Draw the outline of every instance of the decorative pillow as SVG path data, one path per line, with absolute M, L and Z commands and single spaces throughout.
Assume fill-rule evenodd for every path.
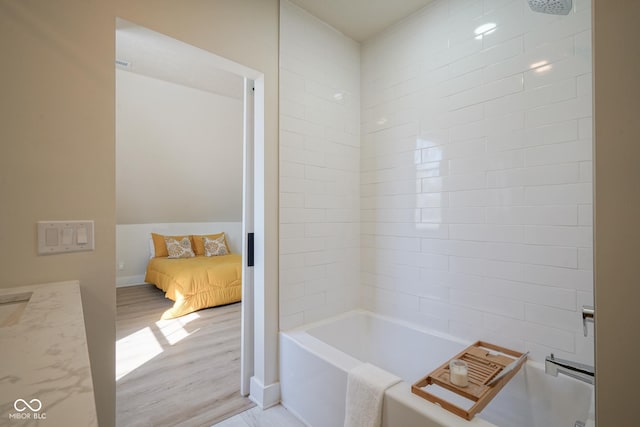
M 221 233 L 205 235 L 195 235 L 191 236 L 192 238 L 194 251 L 196 256 L 200 256 L 205 255 L 204 240 L 205 237 L 212 239 L 219 239 L 221 236 L 224 240 L 224 244 L 228 253 L 231 253 L 230 249 L 226 240 L 226 237 L 224 232 Z
M 209 257 L 212 256 L 226 255 L 230 252 L 228 252 L 225 240 L 224 235 L 216 239 L 212 239 L 206 236 L 203 237 L 204 246 L 205 252 L 205 256 Z
M 149 241 L 149 259 L 151 259 L 155 257 L 155 246 L 152 238 L 150 238 Z M 166 244 L 165 245 L 166 247 Z
M 189 237 L 185 237 L 180 240 L 175 239 L 170 237 L 165 237 L 165 240 L 168 253 L 168 258 L 187 258 L 194 257 L 195 255 L 192 249 L 191 244 Z
M 151 233 L 152 238 L 154 247 L 154 257 L 168 257 L 168 253 L 165 238 L 171 238 L 179 241 L 186 237 L 191 241 L 193 247 L 193 243 L 190 236 L 186 235 L 174 236 L 166 236 L 154 233 Z

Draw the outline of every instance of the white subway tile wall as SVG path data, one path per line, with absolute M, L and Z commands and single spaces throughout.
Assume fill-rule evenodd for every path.
M 574 9 L 567 17 L 532 13 L 524 0 L 436 0 L 424 9 L 363 44 L 361 51 L 361 253 L 361 306 L 472 340 L 483 339 L 530 352 L 540 362 L 548 354 L 593 363 L 593 329 L 583 338 L 580 308 L 593 302 L 592 255 L 592 161 L 591 18 L 590 0 L 574 0 Z
M 286 0 L 281 2 L 280 119 L 280 328 L 287 329 L 358 307 L 397 317 L 472 340 L 483 339 L 531 352 L 534 359 L 541 360 L 549 353 L 593 364 L 593 329 L 583 338 L 580 311 L 583 304 L 593 304 L 591 13 L 589 0 L 574 0 L 574 10 L 567 17 L 534 14 L 522 0 L 439 0 L 360 46 Z
M 360 45 L 287 1 L 281 1 L 280 67 L 280 329 L 288 329 L 358 307 L 360 274 Z

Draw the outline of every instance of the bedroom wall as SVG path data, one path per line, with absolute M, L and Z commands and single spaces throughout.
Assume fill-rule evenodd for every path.
M 116 218 L 117 224 L 141 224 L 178 222 L 241 221 L 242 196 L 243 108 L 241 100 L 121 70 L 116 69 Z
M 521 0 L 495 2 L 439 0 L 363 46 L 362 242 L 364 305 L 370 310 L 401 317 L 472 340 L 485 339 L 516 348 L 530 350 L 534 359 L 541 360 L 552 351 L 559 357 L 593 363 L 593 329 L 583 338 L 580 307 L 593 302 L 591 18 L 590 0 L 574 0 L 574 11 L 567 16 L 536 14 Z M 478 36 L 473 30 L 489 22 L 496 27 Z
M 144 283 L 144 277 L 148 260 L 150 256 L 150 247 L 151 233 L 156 233 L 164 235 L 207 234 L 212 234 L 224 232 L 232 253 L 241 253 L 242 247 L 242 222 L 202 222 L 200 223 L 166 223 L 144 224 L 117 224 L 116 229 L 116 286 L 126 286 Z
M 243 111 L 242 100 L 123 70 L 116 69 L 116 287 L 144 283 L 144 275 L 149 254 L 148 243 L 151 231 L 166 234 L 208 234 L 220 231 L 226 232 L 234 250 L 240 252 L 242 193 Z
M 359 45 L 288 1 L 281 1 L 280 128 L 280 327 L 286 329 L 333 315 L 356 307 L 358 302 L 359 264 L 359 158 L 360 142 L 358 122 L 360 109 L 359 70 Z

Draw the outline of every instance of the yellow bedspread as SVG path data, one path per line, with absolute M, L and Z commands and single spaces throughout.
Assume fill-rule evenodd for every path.
M 145 282 L 151 283 L 166 292 L 165 296 L 175 302 L 172 308 L 164 312 L 161 319 L 171 319 L 201 309 L 240 301 L 242 292 L 241 265 L 241 255 L 236 254 L 209 257 L 201 256 L 180 259 L 154 258 L 150 259 L 146 271 Z

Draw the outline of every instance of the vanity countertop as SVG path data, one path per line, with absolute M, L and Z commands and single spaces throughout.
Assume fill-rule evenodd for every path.
M 0 299 L 13 295 L 32 294 L 17 323 L 0 328 L 0 426 L 44 426 L 48 427 L 69 426 L 97 426 L 93 386 L 88 353 L 79 283 L 74 281 L 0 289 Z

